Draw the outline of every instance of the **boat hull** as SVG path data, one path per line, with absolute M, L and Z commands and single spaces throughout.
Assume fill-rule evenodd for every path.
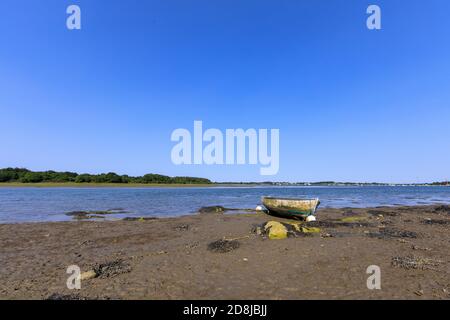
M 320 203 L 319 199 L 295 199 L 281 198 L 263 197 L 262 201 L 265 207 L 268 209 L 270 214 L 288 218 L 303 219 L 307 218 L 309 216 L 314 215 Z

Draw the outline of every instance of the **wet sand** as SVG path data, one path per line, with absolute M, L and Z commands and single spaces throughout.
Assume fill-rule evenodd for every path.
M 259 213 L 233 214 L 209 213 L 167 219 L 124 221 L 81 221 L 50 223 L 10 224 L 0 225 L 0 299 L 37 299 L 60 298 L 83 299 L 450 299 L 450 206 L 427 206 L 422 207 L 369 208 L 365 209 L 319 209 L 317 222 L 309 225 L 320 229 L 321 232 L 278 240 L 270 240 L 254 231 L 268 221 L 289 221 Z M 68 275 L 65 271 L 69 265 L 78 265 L 84 273 L 92 269 L 97 277 L 82 281 L 80 290 L 68 290 L 66 284 Z M 367 277 L 366 270 L 371 264 L 381 267 L 381 290 L 369 290 L 366 285 Z M 233 240 L 232 245 L 216 248 L 210 243 L 223 239 Z

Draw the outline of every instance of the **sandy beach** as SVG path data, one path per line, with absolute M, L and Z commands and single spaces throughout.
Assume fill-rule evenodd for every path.
M 319 221 L 305 225 L 319 232 L 300 234 L 281 240 L 271 240 L 259 232 L 267 221 L 290 222 L 261 213 L 228 214 L 208 213 L 172 218 L 125 221 L 86 221 L 9 224 L 0 225 L 0 299 L 408 299 L 450 299 L 450 206 L 418 206 L 414 207 L 392 207 L 357 209 L 320 209 L 317 215 Z M 83 281 L 81 290 L 68 290 L 66 284 L 68 276 L 66 272 L 68 265 L 78 265 L 83 272 L 94 272 L 95 276 Z M 369 290 L 366 285 L 367 277 L 366 270 L 371 264 L 381 267 L 381 290 Z M 213 245 L 216 240 L 227 240 L 217 245 Z

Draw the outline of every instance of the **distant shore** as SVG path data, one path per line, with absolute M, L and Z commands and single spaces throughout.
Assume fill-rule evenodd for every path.
M 156 187 L 167 188 L 174 188 L 211 187 L 224 186 L 226 185 L 214 184 L 156 184 L 124 183 L 77 183 L 73 182 L 56 183 L 52 182 L 34 183 L 6 182 L 8 183 L 0 183 L 0 188 L 55 188 L 152 188 Z
M 344 209 L 318 209 L 318 222 L 303 225 L 306 229 L 282 240 L 270 240 L 261 231 L 268 221 L 278 221 L 287 224 L 296 222 L 270 216 L 262 213 L 232 214 L 208 213 L 172 218 L 123 221 L 84 221 L 37 223 L 0 224 L 0 299 L 410 299 L 450 299 L 449 275 L 450 206 L 416 206 L 412 207 Z M 67 267 L 71 265 L 78 265 L 84 273 L 81 290 L 67 290 Z M 368 290 L 366 269 L 373 264 L 381 268 L 381 290 Z
M 158 187 L 215 187 L 219 186 L 226 187 L 266 186 L 287 187 L 360 187 L 387 186 L 450 186 L 450 181 L 446 181 L 427 183 L 411 183 L 407 184 L 401 183 L 369 182 L 351 182 L 327 181 L 305 182 L 298 181 L 294 182 L 278 181 L 250 181 L 244 182 L 226 181 L 220 182 L 211 180 L 206 178 L 183 176 L 170 176 L 158 174 L 146 174 L 142 176 L 119 175 L 113 172 L 96 174 L 79 173 L 67 171 L 65 172 L 59 172 L 51 170 L 45 171 L 32 171 L 25 168 L 10 168 L 0 168 L 0 187 L 86 187 L 135 188 Z
M 275 183 L 271 184 L 267 183 L 234 183 L 230 182 L 224 183 L 192 184 L 162 183 L 87 183 L 65 182 L 46 182 L 32 183 L 10 182 L 0 182 L 0 189 L 3 188 L 153 188 L 157 187 L 162 188 L 185 188 L 206 187 L 210 188 L 219 187 L 263 187 L 338 187 L 399 187 L 403 186 L 407 187 L 411 187 L 415 186 L 420 187 L 450 187 L 450 185 L 413 184 L 333 184 L 301 184 Z
M 25 183 L 15 182 L 7 182 L 5 183 L 0 183 L 0 189 L 3 188 L 198 188 L 231 187 L 241 187 L 264 186 L 270 186 L 270 185 L 263 184 L 221 183 L 195 184 L 181 184 L 171 183 L 167 184 L 163 183 L 102 183 L 86 183 L 64 182 L 60 183 L 56 182 Z

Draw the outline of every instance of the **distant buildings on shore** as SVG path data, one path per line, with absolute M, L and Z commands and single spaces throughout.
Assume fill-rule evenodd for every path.
M 384 183 L 378 183 L 374 182 L 370 183 L 345 182 L 325 181 L 323 182 L 238 182 L 240 183 L 232 182 L 223 182 L 217 184 L 221 184 L 230 185 L 230 184 L 237 185 L 235 184 L 242 185 L 254 185 L 277 186 L 450 186 L 450 181 L 439 182 L 427 183 L 416 183 L 406 184 Z

